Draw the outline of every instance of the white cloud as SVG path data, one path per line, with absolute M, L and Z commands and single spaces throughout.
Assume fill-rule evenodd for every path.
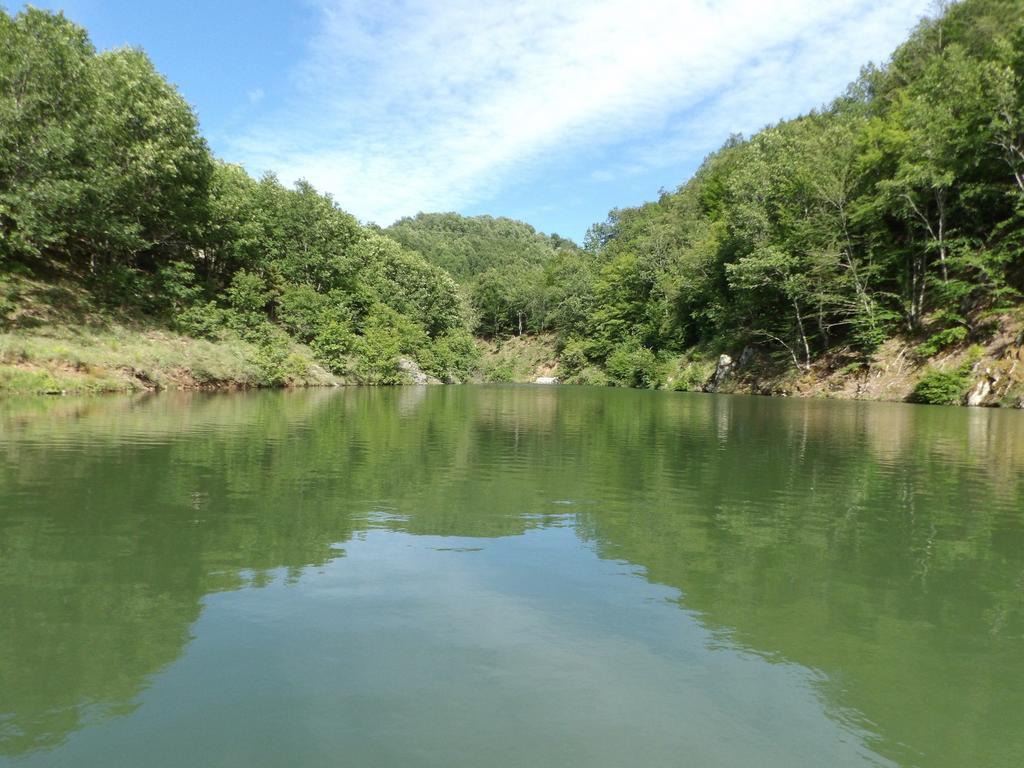
M 622 145 L 621 166 L 663 166 L 717 147 L 733 131 L 746 131 L 819 104 L 836 95 L 863 62 L 885 57 L 926 9 L 929 0 L 773 0 L 524 0 L 515 4 L 500 0 L 315 0 L 322 26 L 293 75 L 294 92 L 290 104 L 261 120 L 232 144 L 230 154 L 253 170 L 276 169 L 285 181 L 304 176 L 358 216 L 383 223 L 417 211 L 457 209 L 495 194 L 503 185 L 537 175 L 575 153 Z M 591 179 L 605 181 L 616 168 L 595 168 Z

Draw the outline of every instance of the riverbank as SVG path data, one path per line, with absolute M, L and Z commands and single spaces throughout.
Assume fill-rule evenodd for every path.
M 1024 408 L 1024 317 L 1010 313 L 994 320 L 987 337 L 933 351 L 914 338 L 891 338 L 867 358 L 842 348 L 816 358 L 809 366 L 797 366 L 773 348 L 748 346 L 738 350 L 691 350 L 685 354 L 660 358 L 644 374 L 650 388 L 730 394 L 755 394 L 771 396 L 927 403 L 934 404 Z M 542 377 L 554 377 L 563 383 L 604 386 L 617 384 L 610 372 L 591 366 L 572 370 L 559 355 L 554 335 L 541 335 L 480 343 L 482 353 L 479 380 L 527 383 Z
M 274 353 L 236 337 L 214 340 L 197 339 L 163 328 L 142 325 L 129 319 L 77 313 L 75 319 L 38 311 L 0 333 L 0 394 L 53 394 L 188 390 L 222 390 L 273 387 L 335 386 L 359 382 L 330 373 L 306 346 L 297 343 Z M 823 357 L 800 369 L 767 349 L 750 347 L 718 353 L 703 350 L 661 360 L 652 387 L 660 389 L 796 397 L 925 402 L 1024 408 L 1024 324 L 1018 316 L 1002 316 L 986 342 L 957 345 L 927 357 L 911 339 L 890 339 L 865 361 L 839 351 Z M 614 383 L 604 371 L 588 368 L 571 372 L 560 358 L 554 334 L 477 341 L 479 361 L 469 380 L 478 383 L 528 383 L 544 377 L 572 384 L 606 385 Z M 403 364 L 410 384 L 421 380 L 415 362 Z
M 1018 318 L 1002 317 L 988 340 L 954 346 L 930 355 L 922 354 L 921 345 L 905 338 L 891 338 L 866 359 L 852 359 L 841 351 L 823 356 L 805 368 L 775 363 L 762 352 L 745 349 L 735 357 L 727 355 L 715 362 L 715 371 L 704 387 L 703 391 L 858 400 L 919 402 L 933 404 L 1024 408 L 1024 327 Z
M 0 333 L 0 391 L 24 394 L 42 394 L 120 392 L 172 389 L 233 389 L 278 386 L 321 386 L 342 383 L 317 363 L 307 348 L 295 344 L 281 359 L 269 359 L 265 351 L 239 339 L 228 341 L 210 341 L 192 338 L 166 330 L 111 324 L 104 327 L 49 327 Z

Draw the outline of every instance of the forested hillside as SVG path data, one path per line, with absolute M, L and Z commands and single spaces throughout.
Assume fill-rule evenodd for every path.
M 575 273 L 581 268 L 583 255 L 576 244 L 555 234 L 548 236 L 537 232 L 529 224 L 511 219 L 486 216 L 464 217 L 455 213 L 422 214 L 401 219 L 386 229 L 388 235 L 408 248 L 421 254 L 430 262 L 448 271 L 462 285 L 474 311 L 474 325 L 477 333 L 490 337 L 506 334 L 541 333 L 559 320 L 551 311 L 565 299 L 574 286 L 564 280 L 567 273 Z
M 1024 288 L 1024 5 L 1017 0 L 964 0 L 925 20 L 884 66 L 871 66 L 833 103 L 811 114 L 768 127 L 749 138 L 731 136 L 682 187 L 638 208 L 618 209 L 590 229 L 582 246 L 511 219 L 422 213 L 387 227 L 364 226 L 303 181 L 288 189 L 271 176 L 258 180 L 210 156 L 191 108 L 139 50 L 94 51 L 85 32 L 61 16 L 30 9 L 13 16 L 0 13 L 0 272 L 4 375 L 42 355 L 55 364 L 80 365 L 60 346 L 40 344 L 41 327 L 165 329 L 180 339 L 236 346 L 249 368 L 243 384 L 311 383 L 330 375 L 370 383 L 403 382 L 411 360 L 441 380 L 467 380 L 480 355 L 471 334 L 493 340 L 532 334 L 555 335 L 562 380 L 648 387 L 705 388 L 719 353 L 733 354 L 732 384 L 765 391 L 812 392 L 807 382 L 837 378 L 850 396 L 903 396 L 914 385 L 916 400 L 957 403 L 980 376 L 988 376 L 988 402 L 1014 400 L 1021 392 L 1021 299 Z M 868 385 L 891 361 L 904 378 L 883 392 Z M 216 384 L 233 378 L 209 367 L 191 379 Z
M 913 345 L 913 357 L 925 361 L 959 345 L 989 340 L 1019 308 L 1024 279 L 1024 4 L 1013 0 L 968 0 L 951 6 L 943 17 L 924 21 L 884 68 L 868 67 L 846 93 L 822 111 L 769 127 L 749 139 L 732 137 L 685 185 L 640 208 L 616 210 L 588 233 L 587 247 L 598 263 L 596 277 L 580 301 L 591 308 L 584 324 L 561 328 L 564 366 L 572 373 L 596 365 L 618 383 L 661 385 L 671 368 L 669 358 L 693 348 L 711 352 L 748 350 L 781 359 L 764 362 L 801 372 L 828 354 L 832 364 L 857 368 L 890 339 L 901 337 Z M 941 397 L 960 397 L 960 372 L 951 371 L 951 392 Z
M 448 274 L 379 232 L 367 228 L 303 181 L 290 190 L 270 175 L 256 182 L 239 168 L 215 160 L 199 134 L 193 110 L 155 70 L 144 53 L 130 48 L 97 53 L 83 30 L 59 15 L 28 9 L 13 17 L 0 11 L 0 256 L 3 262 L 3 321 L 8 328 L 2 352 L 7 363 L 27 362 L 33 356 L 70 357 L 66 348 L 96 340 L 64 337 L 48 350 L 24 331 L 45 324 L 77 327 L 88 318 L 106 328 L 114 318 L 138 331 L 156 326 L 244 350 L 245 370 L 191 371 L 197 383 L 279 384 L 308 381 L 311 367 L 321 366 L 345 378 L 374 384 L 402 381 L 401 359 L 409 356 L 438 378 L 465 378 L 476 354 L 458 287 Z M 67 359 L 75 369 L 84 361 Z

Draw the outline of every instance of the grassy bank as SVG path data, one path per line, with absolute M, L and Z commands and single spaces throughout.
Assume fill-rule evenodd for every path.
M 218 340 L 203 340 L 176 333 L 154 321 L 101 304 L 76 281 L 52 276 L 47 281 L 21 275 L 5 275 L 2 283 L 2 326 L 0 330 L 0 391 L 11 393 L 115 392 L 169 389 L 238 388 L 273 386 L 329 385 L 339 382 L 316 361 L 309 349 L 297 343 L 271 351 L 230 335 Z
M 339 381 L 315 362 L 307 349 L 296 345 L 281 359 L 268 357 L 265 351 L 241 340 L 217 341 L 197 340 L 168 331 L 111 324 L 104 327 L 52 327 L 0 333 L 0 390 L 15 393 L 107 392 L 164 389 L 241 388 L 251 387 L 329 385 Z

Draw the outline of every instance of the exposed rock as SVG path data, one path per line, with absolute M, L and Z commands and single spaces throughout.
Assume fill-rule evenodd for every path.
M 735 364 L 730 355 L 723 354 L 719 357 L 715 372 L 711 379 L 705 387 L 705 391 L 715 392 L 731 377 L 735 370 Z
M 987 404 L 986 400 L 993 391 L 1000 378 L 999 373 L 994 373 L 990 368 L 986 368 L 984 375 L 971 389 L 966 398 L 966 404 L 969 406 L 981 406 Z
M 540 376 L 542 377 L 537 377 L 534 381 L 535 384 L 551 385 L 560 383 L 557 377 L 545 376 Z
M 987 377 L 980 380 L 971 390 L 967 395 L 966 404 L 969 406 L 980 406 L 991 391 L 991 386 Z
M 398 367 L 413 384 L 421 385 L 432 384 L 441 384 L 439 380 L 429 375 L 423 371 L 416 361 L 404 357 L 399 359 L 398 363 Z

